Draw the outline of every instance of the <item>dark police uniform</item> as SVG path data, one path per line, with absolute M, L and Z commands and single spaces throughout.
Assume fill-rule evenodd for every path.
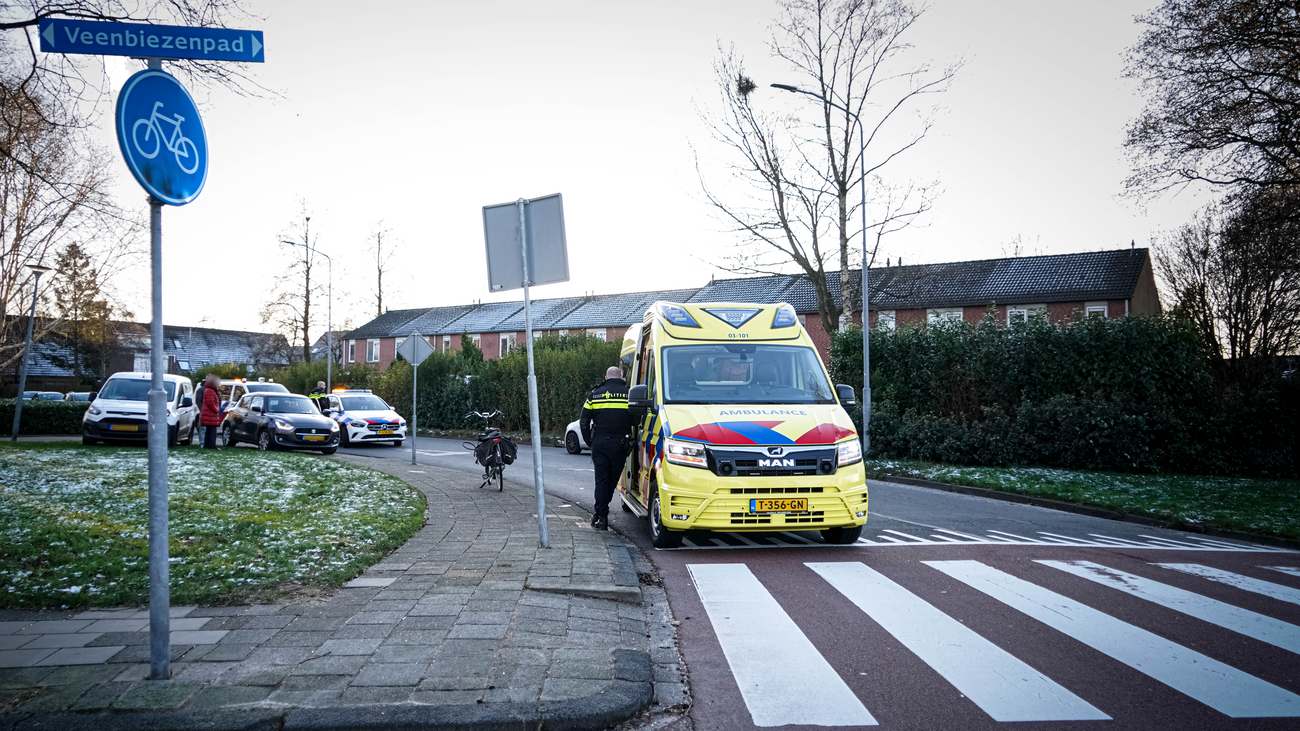
M 618 378 L 607 380 L 591 392 L 583 406 L 580 422 L 581 433 L 591 449 L 595 479 L 595 497 L 593 526 L 604 527 L 607 523 L 608 507 L 629 452 L 633 419 L 628 407 L 628 386 L 625 380 Z

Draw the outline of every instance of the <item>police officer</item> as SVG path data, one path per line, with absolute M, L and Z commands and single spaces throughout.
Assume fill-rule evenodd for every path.
M 628 386 L 619 367 L 613 366 L 606 370 L 606 380 L 591 392 L 584 404 L 580 420 L 580 429 L 585 440 L 591 448 L 595 481 L 595 496 L 592 526 L 599 530 L 608 530 L 608 509 L 621 472 L 629 452 L 633 419 L 628 407 Z
M 308 395 L 312 402 L 320 411 L 324 411 L 324 402 L 321 400 L 327 397 L 326 385 L 324 381 L 318 381 L 315 387 L 310 391 Z

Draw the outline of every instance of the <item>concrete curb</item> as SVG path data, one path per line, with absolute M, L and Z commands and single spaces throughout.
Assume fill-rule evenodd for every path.
M 987 488 L 950 484 L 909 477 L 884 474 L 878 481 L 890 482 L 1030 505 L 1101 518 L 1238 540 L 1285 548 L 1300 549 L 1300 542 L 1275 537 L 1224 529 L 1216 529 L 1129 513 L 1117 510 L 1047 498 Z
M 129 712 L 81 714 L 69 713 L 37 715 L 19 719 L 0 717 L 0 728 L 27 731 L 246 731 L 379 731 L 383 730 L 484 731 L 510 731 L 547 728 L 604 729 L 631 718 L 650 705 L 653 698 L 652 665 L 650 655 L 640 650 L 614 650 L 614 679 L 599 693 L 579 698 L 538 703 L 515 703 L 446 705 L 380 704 L 284 710 L 261 709 L 200 713 Z

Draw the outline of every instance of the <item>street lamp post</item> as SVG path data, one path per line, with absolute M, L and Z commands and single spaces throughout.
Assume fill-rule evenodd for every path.
M 39 291 L 39 281 L 42 275 L 52 268 L 38 264 L 30 264 L 26 266 L 33 273 L 33 294 L 26 328 L 23 353 L 20 364 L 18 388 L 11 433 L 11 441 L 17 441 L 19 435 L 23 403 L 22 395 L 26 387 L 28 366 L 32 344 L 34 321 Z
M 867 214 L 865 138 L 863 125 L 859 115 L 832 100 L 821 95 L 792 85 L 773 83 L 772 88 L 808 96 L 845 113 L 853 119 L 857 126 L 860 146 L 860 180 L 862 232 L 862 260 L 861 267 L 863 363 L 862 420 L 863 457 L 866 458 L 870 449 L 870 433 L 869 429 L 871 412 L 870 361 L 869 342 L 870 324 L 869 317 L 869 260 Z
M 327 356 L 327 390 L 332 390 L 333 335 L 332 330 L 332 257 L 310 245 L 309 227 L 310 221 L 310 216 L 305 217 L 306 225 L 306 232 L 305 241 L 301 243 L 288 240 L 281 240 L 281 243 L 305 247 L 311 256 L 320 255 L 327 259 L 327 330 L 326 334 Z

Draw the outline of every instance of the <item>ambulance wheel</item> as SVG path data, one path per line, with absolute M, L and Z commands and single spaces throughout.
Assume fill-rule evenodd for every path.
M 681 545 L 682 537 L 680 533 L 670 530 L 663 526 L 661 521 L 659 493 L 656 484 L 652 482 L 650 486 L 651 494 L 649 513 L 650 530 L 653 546 L 657 548 L 674 548 Z
M 855 543 L 861 535 L 863 529 L 862 525 L 848 527 L 838 527 L 827 529 L 820 531 L 824 543 L 838 545 L 846 545 Z

